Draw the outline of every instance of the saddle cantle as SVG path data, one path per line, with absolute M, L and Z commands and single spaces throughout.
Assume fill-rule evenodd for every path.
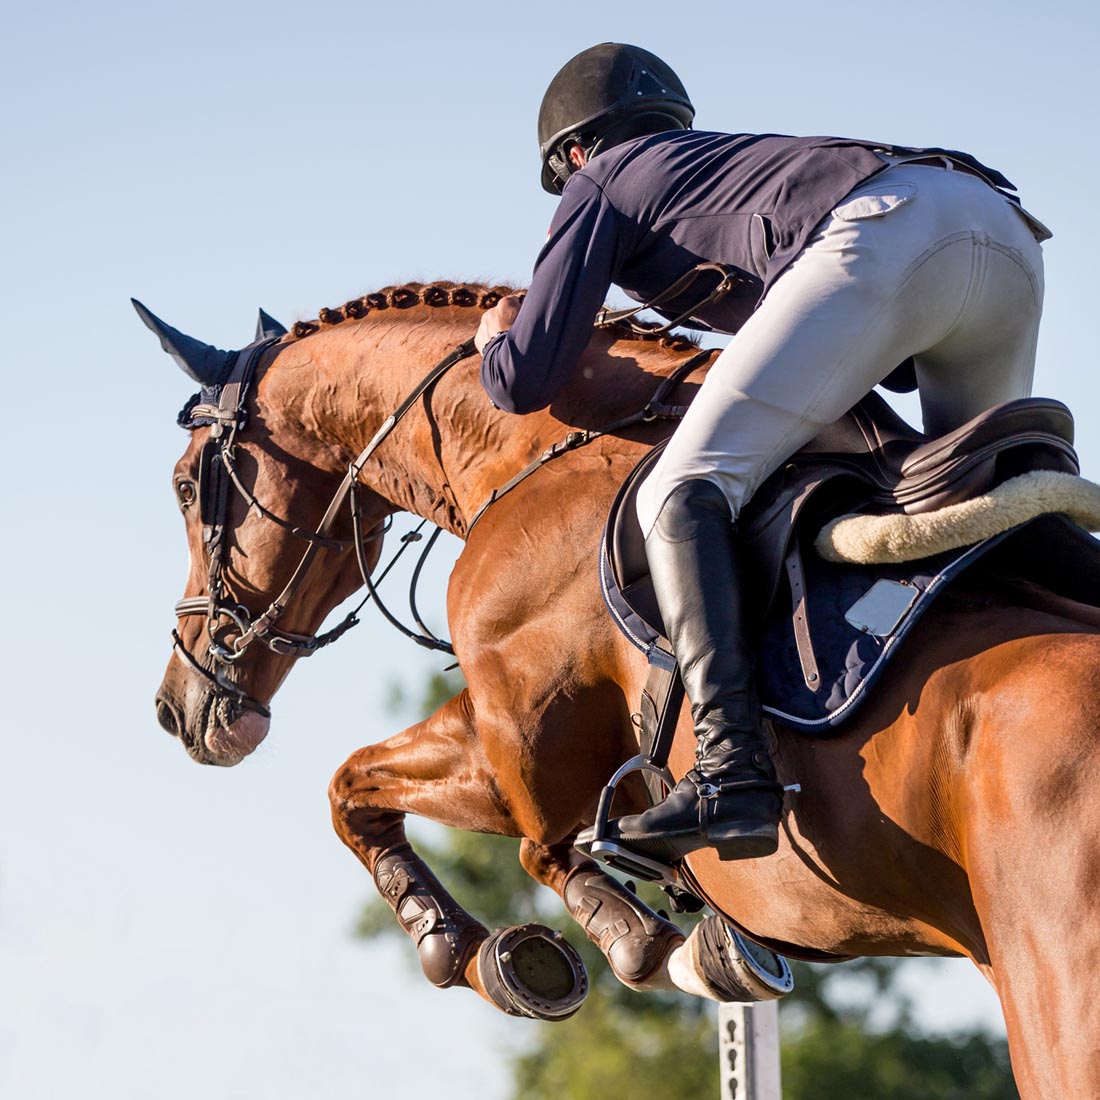
M 823 562 L 809 547 L 822 524 L 847 511 L 922 514 L 981 494 L 1029 470 L 1080 471 L 1073 443 L 1073 416 L 1063 403 L 1046 399 L 1023 399 L 995 407 L 945 436 L 931 439 L 914 430 L 878 396 L 872 393 L 780 467 L 763 484 L 740 518 L 740 535 L 751 568 L 753 609 L 763 651 L 761 690 L 766 711 L 785 724 L 817 734 L 831 731 L 853 712 L 903 638 L 946 583 L 1012 533 L 1007 532 L 970 547 L 907 564 L 872 568 Z M 635 515 L 635 494 L 661 453 L 658 446 L 630 474 L 611 507 L 601 555 L 601 583 L 609 609 L 622 631 L 651 658 L 662 649 L 663 624 L 649 580 L 642 533 Z M 1069 529 L 1075 553 L 1090 557 L 1095 542 L 1065 521 L 1046 516 L 1037 522 L 1044 531 Z M 1057 569 L 1040 566 L 1050 555 L 1029 552 L 1048 583 Z
M 944 436 L 930 438 L 916 431 L 873 391 L 803 448 L 789 462 L 803 469 L 816 468 L 852 472 L 873 490 L 868 502 L 886 509 L 915 514 L 934 510 L 988 489 L 1003 480 L 1029 469 L 1050 469 L 1078 474 L 1079 466 L 1073 446 L 1073 419 L 1070 411 L 1062 402 L 1041 398 L 1027 398 L 1004 403 L 981 414 Z

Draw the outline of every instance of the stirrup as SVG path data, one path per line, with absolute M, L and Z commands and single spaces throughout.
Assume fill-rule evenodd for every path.
M 677 867 L 642 855 L 605 837 L 617 785 L 628 775 L 637 771 L 648 771 L 657 775 L 670 791 L 675 785 L 675 780 L 668 768 L 657 764 L 647 755 L 637 755 L 626 762 L 614 773 L 601 793 L 593 826 L 581 832 L 573 843 L 576 849 L 596 861 L 605 864 L 622 873 L 645 880 L 675 886 L 680 881 Z

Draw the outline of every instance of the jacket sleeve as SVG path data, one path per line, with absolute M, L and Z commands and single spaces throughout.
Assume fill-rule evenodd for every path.
M 567 183 L 551 226 L 550 235 L 537 260 L 531 284 L 512 329 L 485 346 L 481 366 L 481 382 L 495 405 L 507 412 L 526 413 L 547 407 L 568 381 L 573 368 L 588 343 L 594 321 L 621 263 L 621 233 L 617 214 L 599 187 L 580 172 Z

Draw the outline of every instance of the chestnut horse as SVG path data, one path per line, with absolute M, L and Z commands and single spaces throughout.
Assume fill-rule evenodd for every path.
M 549 409 L 518 418 L 495 410 L 481 390 L 475 357 L 458 364 L 435 383 L 369 457 L 358 476 L 364 531 L 396 512 L 414 512 L 466 540 L 450 579 L 446 612 L 467 687 L 425 720 L 354 754 L 337 770 L 330 789 L 334 828 L 379 884 L 437 986 L 466 985 L 505 1011 L 552 1018 L 574 1010 L 585 990 L 537 950 L 523 957 L 524 928 L 491 935 L 459 907 L 406 843 L 403 818 L 411 813 L 460 829 L 519 836 L 524 869 L 554 891 L 604 950 L 618 977 L 638 989 L 675 987 L 714 998 L 729 994 L 697 929 L 688 940 L 572 848 L 572 839 L 592 818 L 602 784 L 638 747 L 631 718 L 646 678 L 646 662 L 614 626 L 598 590 L 597 547 L 610 501 L 630 469 L 669 426 L 643 422 L 551 461 L 490 507 L 466 537 L 469 520 L 493 492 L 569 431 L 597 428 L 645 405 L 660 381 L 697 350 L 678 340 L 649 340 L 597 329 L 569 387 Z M 777 769 L 788 791 L 779 852 L 766 859 L 722 864 L 707 850 L 689 857 L 691 875 L 712 906 L 763 945 L 807 958 L 873 955 L 966 955 L 1001 997 L 1017 1083 L 1023 1099 L 1100 1097 L 1100 1006 L 1091 992 L 1091 973 L 1100 966 L 1100 738 L 1100 615 L 1034 589 L 1021 600 L 942 598 L 906 642 L 906 653 L 842 733 L 825 740 L 774 729 Z M 351 462 L 434 364 L 473 333 L 481 309 L 499 296 L 485 288 L 439 284 L 388 289 L 298 325 L 262 355 L 234 452 L 240 480 L 269 513 L 315 526 Z M 236 765 L 269 732 L 266 706 L 296 658 L 250 645 L 217 682 L 201 672 L 215 633 L 234 626 L 187 613 L 179 619 L 180 640 L 195 660 L 171 659 L 157 697 L 158 719 L 202 763 Z M 223 582 L 234 600 L 257 616 L 284 587 L 304 544 L 232 492 L 229 499 Z M 347 543 L 322 546 L 279 624 L 307 635 L 362 582 Z M 209 554 L 196 501 L 200 454 L 212 429 L 198 426 L 173 475 L 192 556 L 186 599 L 207 596 Z M 690 764 L 694 741 L 684 713 L 670 763 L 678 778 Z M 639 808 L 644 790 L 627 782 L 621 798 Z M 682 402 L 698 387 L 701 367 L 676 392 Z M 375 536 L 365 557 L 373 568 L 380 548 Z M 349 539 L 344 519 L 333 534 Z

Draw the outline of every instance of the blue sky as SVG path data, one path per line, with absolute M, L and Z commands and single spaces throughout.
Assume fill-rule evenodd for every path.
M 152 703 L 187 562 L 168 475 L 186 440 L 172 422 L 190 387 L 130 311 L 131 294 L 177 325 L 223 347 L 248 340 L 258 304 L 288 322 L 395 280 L 440 277 L 525 281 L 554 207 L 539 187 L 534 121 L 545 83 L 571 54 L 602 39 L 632 40 L 665 56 L 689 86 L 702 128 L 847 135 L 964 148 L 1005 171 L 1056 236 L 1046 247 L 1048 291 L 1036 389 L 1075 408 L 1085 473 L 1100 474 L 1094 356 L 1097 281 L 1096 10 L 1091 4 L 927 3 L 917 6 L 562 3 L 480 9 L 445 4 L 131 3 L 17 6 L 5 15 L 0 107 L 3 143 L 0 290 L 7 384 L 3 502 L 5 753 L 0 799 L 0 1094 L 23 1100 L 206 1096 L 213 1100 L 391 1093 L 396 1085 L 492 1100 L 506 1095 L 499 1053 L 526 1033 L 461 991 L 434 992 L 408 965 L 410 950 L 356 944 L 348 933 L 370 881 L 331 833 L 325 792 L 329 775 L 354 748 L 395 730 L 384 704 L 388 684 L 441 666 L 370 619 L 336 649 L 298 667 L 277 700 L 272 734 L 255 758 L 229 773 L 195 767 L 155 724 Z M 943 978 L 919 975 L 930 1021 L 990 1018 L 992 1000 L 961 962 Z M 439 606 L 444 567 L 421 604 Z

